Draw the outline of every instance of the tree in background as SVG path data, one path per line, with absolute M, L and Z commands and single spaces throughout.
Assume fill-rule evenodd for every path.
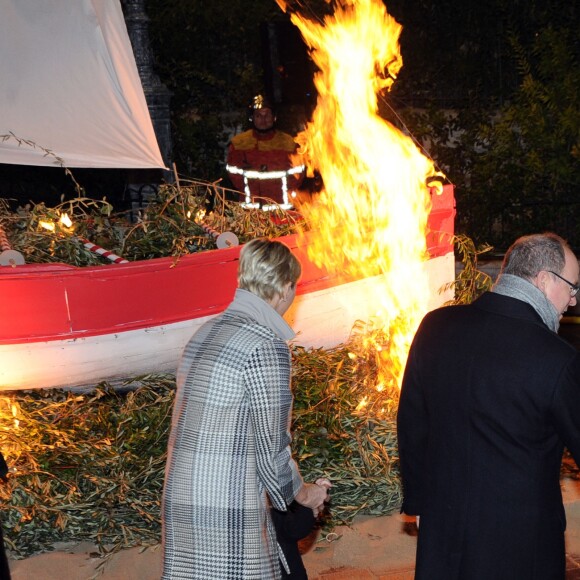
M 490 243 L 501 251 L 519 234 L 551 228 L 568 238 L 573 245 L 580 246 L 580 228 L 572 218 L 576 208 L 576 188 L 580 185 L 579 144 L 580 121 L 579 4 L 568 0 L 448 0 L 444 2 L 436 0 L 392 0 L 386 3 L 390 13 L 404 26 L 401 41 L 404 66 L 394 88 L 381 102 L 381 114 L 415 137 L 456 186 L 458 231 L 471 237 L 478 243 Z M 172 101 L 175 157 L 179 170 L 195 177 L 214 180 L 223 174 L 224 152 L 229 135 L 245 121 L 246 106 L 251 96 L 264 88 L 263 43 L 259 29 L 264 22 L 288 21 L 274 0 L 202 2 L 198 0 L 147 0 L 151 36 L 159 75 L 174 94 Z M 332 8 L 322 0 L 296 0 L 290 4 L 317 19 Z M 304 76 L 313 74 L 305 67 Z
M 575 216 L 580 203 L 577 192 L 580 182 L 580 44 L 577 37 L 580 24 L 578 4 L 557 1 L 498 5 L 503 23 L 505 46 L 510 48 L 509 52 L 518 81 L 513 91 L 483 99 L 474 86 L 466 87 L 467 105 L 445 110 L 431 103 L 428 109 L 409 115 L 408 122 L 415 135 L 429 146 L 429 151 L 456 186 L 458 230 L 474 238 L 478 243 L 489 242 L 498 250 L 504 249 L 518 236 L 532 231 L 553 230 L 568 238 L 572 245 L 580 247 L 580 227 Z
M 280 10 L 272 0 L 258 0 L 251 2 L 216 0 L 209 2 L 198 0 L 147 0 L 147 10 L 150 21 L 150 35 L 158 73 L 172 92 L 172 121 L 174 133 L 174 156 L 179 170 L 197 178 L 215 180 L 222 172 L 228 131 L 243 121 L 242 114 L 253 93 L 261 89 L 262 78 L 259 30 L 260 23 L 279 15 Z

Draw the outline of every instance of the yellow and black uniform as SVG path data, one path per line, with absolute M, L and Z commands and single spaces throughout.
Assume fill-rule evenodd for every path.
M 297 145 L 290 135 L 281 131 L 275 130 L 264 133 L 251 129 L 232 138 L 228 149 L 227 164 L 227 169 L 234 188 L 243 193 L 245 197 L 244 202 L 250 206 L 267 208 L 270 204 L 277 204 L 284 208 L 292 207 L 292 192 L 298 188 L 304 176 L 304 165 L 292 161 L 292 156 L 296 153 Z

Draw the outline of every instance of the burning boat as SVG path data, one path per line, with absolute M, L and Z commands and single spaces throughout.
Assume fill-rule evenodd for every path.
M 174 371 L 181 352 L 194 331 L 206 320 L 222 311 L 233 298 L 240 246 L 187 255 L 180 258 L 163 258 L 116 264 L 78 268 L 62 264 L 33 264 L 0 267 L 0 389 L 5 390 L 86 385 L 149 373 Z M 292 235 L 279 239 L 292 249 L 303 265 L 303 274 L 298 285 L 296 301 L 286 317 L 297 333 L 295 343 L 307 347 L 332 347 L 347 340 L 356 320 L 368 320 L 377 314 L 374 293 L 384 285 L 383 276 L 359 277 L 328 272 L 325 268 L 316 266 L 308 257 L 308 247 L 312 245 L 312 237 Z M 424 298 L 427 311 L 450 298 L 449 293 L 441 293 L 442 286 L 454 278 L 454 260 L 452 242 L 454 211 L 453 188 L 446 185 L 440 195 L 434 193 L 426 244 L 430 257 L 422 264 L 429 280 L 429 289 Z
M 454 279 L 453 231 L 454 201 L 452 186 L 429 187 L 439 172 L 410 138 L 378 116 L 377 94 L 390 87 L 402 65 L 398 42 L 401 26 L 390 17 L 381 0 L 346 0 L 322 21 L 308 21 L 295 12 L 290 16 L 305 38 L 318 69 L 314 79 L 319 98 L 312 119 L 297 138 L 308 167 L 319 171 L 325 185 L 315 202 L 300 208 L 310 230 L 282 238 L 304 265 L 293 308 L 285 315 L 298 334 L 294 342 L 305 347 L 332 347 L 347 340 L 356 321 L 374 321 L 390 339 L 380 358 L 388 369 L 379 375 L 377 390 L 398 382 L 415 329 L 426 312 L 452 297 L 441 289 Z M 182 256 L 80 268 L 57 263 L 0 267 L 0 390 L 87 385 L 155 372 L 173 372 L 186 341 L 204 321 L 224 310 L 234 295 L 239 246 Z M 23 142 L 2 141 L 0 149 L 8 149 L 13 163 L 25 163 Z M 36 151 L 37 162 L 48 163 L 46 151 Z M 109 95 L 115 99 L 119 87 L 113 87 Z M 43 142 L 50 143 L 50 132 Z

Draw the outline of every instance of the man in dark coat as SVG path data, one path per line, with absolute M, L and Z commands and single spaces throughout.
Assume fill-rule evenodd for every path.
M 415 578 L 419 580 L 561 580 L 565 579 L 565 517 L 559 481 L 564 445 L 569 449 L 577 463 L 580 459 L 580 353 L 556 334 L 562 314 L 577 301 L 579 263 L 564 240 L 552 233 L 521 237 L 508 249 L 497 284 L 471 305 L 444 307 L 429 313 L 422 322 L 411 347 L 403 381 L 398 416 L 399 449 L 404 493 L 403 512 L 420 517 Z

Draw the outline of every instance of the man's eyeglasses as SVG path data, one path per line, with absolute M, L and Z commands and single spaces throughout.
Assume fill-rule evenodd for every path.
M 566 279 L 560 275 L 552 271 L 547 271 L 550 273 L 554 275 L 563 281 L 570 286 L 570 296 L 574 298 L 580 289 L 580 286 L 574 284 Z

